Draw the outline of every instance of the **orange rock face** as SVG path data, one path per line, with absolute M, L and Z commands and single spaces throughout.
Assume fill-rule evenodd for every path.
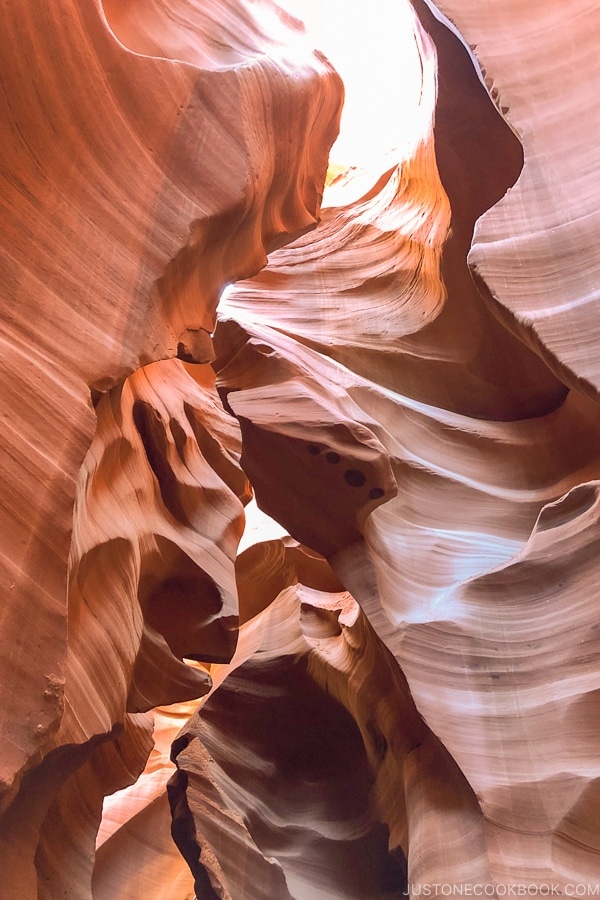
M 58 5 L 28 1 L 2 5 L 0 156 L 2 541 L 0 863 L 3 898 L 342 900 L 427 895 L 588 894 L 600 891 L 599 634 L 596 615 L 598 522 L 600 515 L 600 408 L 597 399 L 594 127 L 597 11 L 583 0 L 572 6 L 443 0 L 440 13 L 422 0 L 401 7 L 419 72 L 408 139 L 357 163 L 333 160 L 324 194 L 328 153 L 338 131 L 343 82 L 293 17 L 268 0 L 66 1 Z M 390 109 L 404 84 L 388 82 Z M 380 11 L 364 3 L 368 23 Z
M 203 14 L 192 30 L 180 26 L 196 5 L 175 3 L 160 30 L 167 44 L 149 53 L 138 17 L 151 26 L 151 4 L 115 10 L 88 0 L 55 5 L 35 2 L 2 8 L 1 222 L 2 268 L 2 495 L 0 513 L 3 606 L 1 803 L 6 815 L 0 826 L 5 897 L 88 896 L 102 796 L 138 776 L 149 754 L 152 726 L 144 711 L 158 704 L 201 696 L 208 684 L 206 673 L 184 666 L 183 655 L 211 660 L 231 655 L 237 606 L 233 566 L 246 486 L 238 464 L 237 427 L 215 403 L 215 392 L 174 363 L 167 377 L 159 370 L 133 372 L 141 366 L 176 355 L 198 364 L 210 361 L 217 300 L 224 284 L 260 270 L 270 249 L 315 225 L 326 170 L 328 149 L 336 133 L 342 88 L 330 65 L 310 51 L 296 24 L 264 4 L 252 11 L 230 2 L 225 9 L 240 43 L 231 58 L 214 60 L 207 48 L 220 45 L 224 5 Z M 85 779 L 91 780 L 86 842 L 74 837 L 85 830 L 66 809 L 84 795 Z M 191 628 L 175 626 L 174 601 Z

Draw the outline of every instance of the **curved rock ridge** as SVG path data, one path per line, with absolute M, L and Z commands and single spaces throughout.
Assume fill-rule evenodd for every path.
M 388 171 L 349 168 L 337 176 L 327 188 L 319 229 L 272 256 L 262 280 L 237 283 L 221 301 L 221 312 L 233 308 L 237 321 L 272 322 L 270 304 L 265 305 L 263 283 L 268 296 L 276 290 L 292 301 L 281 307 L 278 328 L 318 343 L 321 332 L 325 349 L 386 352 L 403 349 L 410 353 L 410 336 L 437 318 L 444 303 L 444 287 L 440 278 L 440 257 L 450 222 L 450 208 L 439 179 L 430 133 L 436 90 L 436 53 L 427 33 L 416 27 L 414 33 L 424 76 L 415 113 L 413 145 L 387 153 Z M 318 271 L 296 265 L 299 258 L 318 260 Z M 364 195 L 352 199 L 356 183 L 364 187 Z M 369 308 L 371 317 L 356 314 Z M 358 253 L 361 259 L 360 267 L 355 266 Z
M 270 249 L 316 225 L 330 146 L 335 138 L 342 96 L 341 82 L 325 59 L 310 47 L 298 23 L 268 2 L 253 4 L 253 14 L 233 2 L 173 6 L 163 54 L 125 46 L 98 0 L 1 6 L 0 195 L 2 445 L 0 518 L 3 602 L 1 807 L 6 816 L 0 823 L 5 897 L 88 895 L 96 820 L 79 847 L 66 811 L 90 782 L 92 819 L 99 820 L 101 797 L 139 775 L 150 747 L 150 707 L 201 694 L 209 684 L 205 672 L 183 665 L 183 655 L 228 658 L 236 641 L 226 618 L 238 614 L 232 563 L 241 528 L 236 441 L 217 410 L 184 410 L 205 394 L 177 364 L 168 375 L 131 373 L 168 356 L 203 363 L 211 359 L 216 303 L 225 284 L 260 270 Z M 252 23 L 252 42 L 238 45 L 236 24 L 228 66 L 216 66 L 202 54 L 207 43 L 225 41 L 220 24 L 226 16 Z M 203 592 L 203 618 L 183 635 L 165 609 L 166 599 L 179 592 L 179 610 L 189 622 L 197 601 L 190 588 Z M 90 482 L 79 496 L 76 525 L 72 525 L 78 473 L 96 431 L 94 450 L 84 466 Z M 57 845 L 50 821 L 72 852 L 72 863 L 50 864 Z M 181 17 L 206 17 L 206 29 L 180 30 Z M 72 526 L 74 531 L 67 635 L 67 575 Z M 213 523 L 203 534 L 197 510 L 204 505 Z M 98 429 L 89 390 L 103 424 Z
M 1 480 L 9 486 L 2 499 L 3 584 L 8 594 L 5 631 L 29 637 L 12 645 L 10 665 L 3 675 L 5 709 L 2 784 L 5 791 L 60 717 L 59 689 L 56 702 L 44 701 L 40 732 L 23 724 L 23 708 L 30 716 L 40 705 L 49 672 L 58 685 L 64 675 L 66 562 L 76 475 L 95 429 L 88 387 L 104 390 L 147 362 L 171 356 L 208 361 L 217 299 L 225 283 L 259 270 L 270 247 L 314 225 L 341 99 L 340 81 L 322 57 L 310 52 L 291 19 L 280 20 L 278 42 L 256 28 L 253 51 L 224 71 L 133 53 L 115 39 L 97 2 L 56 5 L 36 2 L 2 6 L 1 220 L 2 248 L 2 417 L 6 447 Z M 282 28 L 295 48 L 294 65 L 280 52 Z M 213 20 L 218 21 L 221 4 L 214 3 Z
M 60 728 L 73 735 L 79 728 L 86 737 L 106 731 L 127 712 L 144 712 L 166 703 L 195 699 L 209 689 L 205 672 L 184 664 L 183 659 L 228 660 L 234 652 L 238 605 L 233 564 L 244 524 L 243 503 L 251 497 L 248 483 L 238 464 L 240 448 L 239 432 L 231 417 L 226 415 L 211 384 L 212 369 L 167 360 L 145 367 L 100 399 L 96 409 L 98 428 L 82 467 L 74 519 L 69 582 L 69 645 L 67 661 L 66 713 Z M 96 656 L 90 661 L 84 647 L 95 646 Z
M 222 71 L 270 59 L 280 62 L 286 61 L 291 66 L 305 64 L 307 52 L 311 55 L 313 47 L 308 46 L 304 26 L 275 2 L 267 0 L 245 4 L 235 0 L 223 0 L 219 3 L 200 4 L 194 0 L 126 0 L 122 3 L 111 0 L 101 0 L 101 8 L 113 33 L 129 49 L 140 55 L 184 61 L 200 69 L 208 71 Z
M 523 143 L 526 163 L 514 189 L 479 221 L 469 262 L 481 276 L 502 310 L 509 310 L 523 327 L 530 331 L 550 364 L 569 384 L 582 383 L 595 393 L 598 389 L 600 373 L 596 349 L 598 337 L 595 311 L 598 301 L 598 285 L 594 275 L 598 268 L 598 205 L 595 199 L 597 164 L 592 136 L 600 129 L 600 101 L 594 87 L 600 74 L 595 39 L 600 23 L 600 11 L 595 3 L 583 0 L 570 5 L 567 17 L 559 4 L 528 4 L 525 9 L 518 1 L 464 4 L 458 0 L 443 0 L 438 4 L 473 47 L 489 89 Z
M 557 883 L 563 888 L 574 883 L 596 888 L 600 877 L 600 841 L 597 828 L 599 766 L 595 750 L 598 730 L 597 701 L 600 682 L 600 649 L 596 609 L 598 526 L 600 511 L 600 486 L 597 481 L 579 485 L 554 503 L 544 506 L 527 545 L 508 563 L 463 585 L 455 592 L 461 611 L 451 622 L 436 622 L 436 661 L 431 656 L 433 628 L 427 637 L 423 625 L 409 625 L 402 638 L 404 667 L 424 717 L 443 737 L 479 797 L 488 825 L 489 857 L 493 873 L 501 884 L 516 876 L 526 884 Z M 446 672 L 450 659 L 463 658 L 464 676 L 444 693 L 444 708 L 425 682 L 434 683 L 434 672 Z
M 259 472 L 267 454 L 283 462 L 263 467 L 263 479 L 254 479 L 258 501 L 296 535 L 326 554 L 342 582 L 357 597 L 375 628 L 401 664 L 420 712 L 460 765 L 486 814 L 497 804 L 498 780 L 502 786 L 502 809 L 489 816 L 486 832 L 489 873 L 493 880 L 520 879 L 540 886 L 551 877 L 570 884 L 574 872 L 595 886 L 598 860 L 595 839 L 584 821 L 569 822 L 570 833 L 587 828 L 587 847 L 580 850 L 571 872 L 550 848 L 556 841 L 569 859 L 560 823 L 574 803 L 554 800 L 556 832 L 549 831 L 547 814 L 531 815 L 527 863 L 513 855 L 513 830 L 526 793 L 521 772 L 537 790 L 564 791 L 574 776 L 586 786 L 596 767 L 589 758 L 573 763 L 574 775 L 564 773 L 573 740 L 586 747 L 595 733 L 584 710 L 584 697 L 598 689 L 598 646 L 593 616 L 595 564 L 595 489 L 587 479 L 598 477 L 599 409 L 584 395 L 572 393 L 557 411 L 534 419 L 502 423 L 468 419 L 394 395 L 272 329 L 258 328 L 221 372 L 230 406 L 239 416 L 245 440 L 242 461 L 249 473 Z M 365 442 L 374 434 L 397 482 L 398 494 L 373 511 L 371 472 L 361 457 L 369 444 L 348 446 L 335 440 L 347 421 L 369 422 L 370 431 L 360 435 Z M 446 854 L 430 860 L 422 875 L 416 840 L 407 849 L 410 884 L 448 883 L 452 873 Z M 562 682 L 573 670 L 582 672 L 572 685 L 572 699 L 553 703 L 558 718 L 573 706 L 566 734 L 546 710 L 551 697 L 563 697 Z M 543 560 L 532 569 L 527 561 L 540 528 L 544 528 Z M 563 571 L 569 552 L 553 522 L 577 545 L 581 555 Z M 337 404 L 309 403 L 309 397 L 325 393 L 328 384 Z M 365 544 L 342 530 L 345 515 L 350 515 Z M 229 376 L 243 372 L 252 386 L 234 391 Z M 557 609 L 577 609 L 578 628 L 570 615 L 558 629 Z M 541 774 L 541 762 L 550 752 L 557 766 L 547 778 Z M 239 326 L 224 321 L 217 346 L 231 330 L 239 343 Z M 343 474 L 362 471 L 366 482 L 349 484 Z M 456 884 L 467 883 L 471 867 L 457 868 Z M 354 513 L 361 500 L 370 513 L 364 519 Z M 591 522 L 578 538 L 582 513 Z M 538 631 L 535 609 L 545 610 Z M 292 439 L 288 424 L 301 421 Z M 315 526 L 316 511 L 329 523 Z M 327 503 L 337 497 L 335 518 Z M 335 552 L 331 537 L 340 534 Z
M 100 398 L 96 407 L 97 431 L 81 469 L 74 515 L 69 577 L 68 643 L 62 717 L 59 727 L 46 735 L 49 752 L 27 775 L 2 820 L 2 851 L 7 872 L 6 897 L 37 895 L 52 898 L 64 891 L 78 897 L 89 896 L 95 841 L 104 797 L 140 776 L 152 745 L 152 717 L 144 714 L 159 705 L 198 698 L 210 689 L 208 669 L 192 660 L 229 660 L 235 648 L 238 611 L 234 561 L 244 524 L 243 505 L 251 496 L 247 480 L 239 466 L 240 441 L 238 424 L 224 412 L 216 394 L 212 368 L 170 360 L 146 366 Z M 63 686 L 48 679 L 47 696 L 51 701 Z M 59 852 L 61 841 L 69 850 Z
M 598 736 L 593 710 L 600 669 L 594 616 L 600 411 L 594 397 L 515 316 L 500 312 L 483 283 L 470 280 L 466 256 L 476 226 L 473 259 L 482 249 L 478 216 L 512 201 L 528 169 L 513 135 L 487 95 L 465 47 L 423 4 L 415 4 L 436 48 L 440 88 L 429 134 L 441 178 L 430 195 L 420 194 L 418 178 L 392 181 L 396 168 L 373 180 L 372 193 L 343 207 L 328 208 L 316 232 L 273 254 L 262 273 L 228 291 L 216 335 L 217 387 L 240 422 L 243 438 L 242 465 L 253 483 L 259 505 L 301 541 L 324 555 L 403 669 L 416 708 L 452 756 L 473 792 L 485 823 L 480 845 L 467 828 L 446 851 L 435 850 L 439 810 L 423 817 L 408 810 L 407 876 L 410 885 L 490 883 L 597 887 L 600 882 L 596 761 L 588 755 Z M 391 205 L 397 210 L 419 209 L 420 236 L 413 258 L 395 253 L 391 282 L 411 284 L 411 306 L 388 317 L 381 307 L 377 265 L 385 272 L 386 214 Z M 433 291 L 439 300 L 431 319 L 416 331 L 411 316 Z M 451 232 L 440 233 L 438 193 L 449 203 Z M 209 717 L 201 731 L 216 762 L 219 743 Z M 251 801 L 241 795 L 247 774 L 226 787 L 242 807 Z M 430 269 L 427 236 L 434 234 L 440 249 Z M 353 318 L 357 323 L 355 348 L 343 330 Z M 320 289 L 328 315 L 315 315 Z M 432 852 L 421 854 L 419 828 Z M 373 215 L 364 231 L 365 205 Z
M 105 799 L 94 870 L 93 895 L 99 897 L 137 898 L 144 891 L 168 891 L 179 898 L 191 876 L 184 857 L 178 853 L 170 835 L 171 818 L 164 788 L 176 769 L 169 758 L 172 741 L 201 701 L 194 701 L 154 710 L 154 745 L 144 771 L 135 784 Z M 215 664 L 208 666 L 214 687 L 221 684 L 228 674 L 260 649 L 265 628 L 269 629 L 271 650 L 275 649 L 275 630 L 277 623 L 269 606 L 276 597 L 301 579 L 307 585 L 335 592 L 343 591 L 341 585 L 322 558 L 288 538 L 250 545 L 235 561 L 241 628 L 236 652 L 230 664 Z M 250 505 L 251 526 L 245 540 L 252 540 L 259 527 L 264 528 L 264 517 L 254 514 Z M 289 645 L 289 630 L 284 621 L 280 645 L 285 654 Z M 223 804 L 226 823 L 240 818 L 233 807 Z M 223 823 L 218 817 L 211 827 L 215 835 Z M 203 839 L 203 853 L 212 855 L 209 844 Z M 262 869 L 265 865 L 257 854 L 257 863 Z M 265 872 L 275 871 L 272 866 L 266 865 Z M 136 865 L 131 865 L 135 853 Z
M 463 44 L 433 16 L 424 2 L 415 4 L 424 22 L 414 17 L 414 31 L 421 62 L 422 82 L 415 122 L 417 138 L 412 146 L 388 153 L 388 171 L 347 169 L 325 191 L 323 216 L 318 230 L 272 255 L 260 277 L 236 284 L 221 300 L 220 313 L 242 323 L 265 324 L 300 338 L 303 342 L 370 377 L 374 370 L 381 385 L 429 404 L 484 419 L 529 418 L 554 409 L 565 397 L 566 387 L 527 344 L 502 325 L 484 302 L 471 276 L 466 260 L 478 216 L 502 198 L 519 176 L 523 159 L 521 146 L 492 103 Z M 278 292 L 284 298 L 275 316 L 271 300 Z
M 227 671 L 213 671 L 215 687 L 173 746 L 179 772 L 168 788 L 174 815 L 174 836 L 195 873 L 198 896 L 208 877 L 216 896 L 236 896 L 241 878 L 251 884 L 253 897 L 400 897 L 406 888 L 406 849 L 412 846 L 414 877 L 434 881 L 443 857 L 447 877 L 469 871 L 469 883 L 489 882 L 481 810 L 464 776 L 416 710 L 405 679 L 352 597 L 342 589 L 327 566 L 287 540 L 256 545 L 238 558 L 241 611 L 247 598 L 244 586 L 249 577 L 256 593 L 256 571 L 268 575 L 262 586 L 262 609 L 241 627 L 237 651 Z M 448 831 L 457 836 L 451 851 L 446 848 Z

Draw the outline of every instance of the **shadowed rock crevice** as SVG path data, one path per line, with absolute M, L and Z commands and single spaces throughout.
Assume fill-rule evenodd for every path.
M 250 661 L 232 674 L 205 705 L 193 728 L 194 743 L 200 743 L 210 755 L 212 777 L 224 795 L 229 796 L 263 857 L 278 859 L 293 897 L 306 895 L 312 882 L 317 893 L 340 898 L 401 897 L 406 888 L 406 865 L 401 853 L 388 853 L 388 830 L 371 816 L 369 798 L 374 782 L 360 733 L 352 717 L 341 705 L 321 690 L 307 673 L 307 659 L 283 658 L 262 663 Z M 174 747 L 176 761 L 185 771 L 188 784 L 178 786 L 178 793 L 187 787 L 188 797 L 194 797 L 194 780 L 200 776 L 187 748 L 183 753 Z M 225 749 L 230 742 L 245 749 L 243 754 L 232 754 Z M 196 828 L 208 827 L 198 811 Z M 315 881 L 305 881 L 310 870 Z
M 223 889 L 231 890 L 239 876 L 239 859 L 251 857 L 257 867 L 265 856 L 279 861 L 292 897 L 303 897 L 311 892 L 339 898 L 401 896 L 411 865 L 414 878 L 420 878 L 427 858 L 440 854 L 449 831 L 461 845 L 461 861 L 451 860 L 459 869 L 469 863 L 472 879 L 489 879 L 489 873 L 480 856 L 483 846 L 483 818 L 475 796 L 455 762 L 420 717 L 403 674 L 351 596 L 345 592 L 329 593 L 336 585 L 323 560 L 319 562 L 304 549 L 285 539 L 257 545 L 241 554 L 237 564 L 242 624 L 236 658 L 218 678 L 218 687 L 188 724 L 172 751 L 177 766 L 189 776 L 187 782 L 176 781 L 177 791 L 185 790 L 198 837 L 219 858 Z M 228 828 L 214 822 L 215 791 L 221 813 L 239 822 L 226 850 L 223 841 Z M 261 570 L 270 576 L 262 582 L 263 604 L 259 607 L 247 590 L 259 591 L 255 576 Z M 439 827 L 435 833 L 416 823 L 435 814 Z M 297 580 L 300 572 L 311 571 L 312 588 Z M 253 604 L 254 616 L 248 617 L 247 602 Z M 458 835 L 470 835 L 463 844 Z
M 186 772 L 179 770 L 171 779 L 167 786 L 171 815 L 171 833 L 174 841 L 190 869 L 193 876 L 196 896 L 208 900 L 219 900 L 219 896 L 212 884 L 207 869 L 203 864 L 202 855 L 202 850 L 198 841 L 193 814 L 187 802 L 187 790 L 189 778 Z M 174 758 L 185 749 L 189 741 L 185 738 L 174 741 L 173 748 Z
M 436 105 L 434 133 L 437 165 L 452 211 L 449 236 L 442 254 L 442 273 L 447 292 L 447 305 L 436 325 L 444 329 L 444 316 L 451 321 L 453 311 L 460 328 L 469 328 L 469 309 L 478 308 L 484 336 L 472 369 L 483 368 L 490 393 L 507 390 L 505 414 L 491 414 L 491 418 L 525 418 L 550 412 L 563 401 L 567 391 L 544 348 L 532 344 L 524 327 L 512 316 L 497 317 L 495 304 L 487 302 L 490 293 L 478 278 L 473 280 L 467 261 L 477 219 L 504 197 L 517 181 L 523 169 L 523 147 L 514 131 L 497 108 L 475 69 L 473 57 L 466 45 L 430 11 L 425 0 L 415 0 L 414 5 L 424 26 L 431 35 L 436 45 L 438 61 L 438 96 Z M 482 406 L 482 418 L 490 416 Z

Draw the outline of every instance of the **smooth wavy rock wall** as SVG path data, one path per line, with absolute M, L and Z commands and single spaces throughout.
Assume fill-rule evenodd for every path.
M 103 7 L 99 1 L 25 2 L 0 8 L 0 173 L 2 494 L 0 501 L 2 612 L 2 715 L 0 858 L 3 898 L 88 897 L 103 796 L 137 778 L 152 746 L 152 706 L 200 697 L 209 684 L 206 672 L 184 666 L 183 656 L 228 660 L 235 642 L 236 593 L 233 566 L 248 489 L 238 465 L 237 426 L 223 411 L 209 382 L 203 386 L 177 362 L 167 371 L 141 367 L 176 355 L 188 363 L 210 361 L 217 300 L 225 284 L 260 270 L 270 249 L 315 225 L 343 93 L 339 79 L 321 55 L 314 55 L 297 24 L 266 2 L 247 8 L 241 3 L 120 4 Z M 184 624 L 169 606 L 181 587 Z M 164 43 L 148 45 L 154 25 Z M 231 53 L 223 35 L 238 39 Z
M 600 409 L 596 392 L 596 241 L 597 12 L 593 3 L 440 2 L 465 39 L 423 0 L 413 0 L 412 31 L 422 70 L 412 140 L 372 168 L 339 167 L 323 198 L 329 148 L 336 136 L 343 90 L 340 79 L 292 18 L 268 1 L 23 2 L 0 9 L 0 141 L 2 586 L 0 867 L 3 899 L 359 900 L 472 890 L 593 891 L 600 886 L 600 633 L 596 615 L 600 502 Z

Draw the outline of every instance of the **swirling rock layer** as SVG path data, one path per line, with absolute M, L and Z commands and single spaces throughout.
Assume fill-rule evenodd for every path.
M 298 538 L 323 553 L 402 668 L 416 706 L 473 789 L 484 823 L 482 837 L 464 823 L 452 844 L 435 842 L 448 805 L 430 775 L 418 815 L 407 809 L 408 882 L 413 886 L 481 884 L 597 888 L 600 869 L 598 841 L 590 827 L 598 769 L 584 750 L 594 731 L 590 714 L 599 681 L 592 581 L 597 505 L 599 411 L 594 392 L 567 371 L 567 363 L 517 314 L 509 293 L 471 278 L 465 261 L 475 227 L 474 260 L 487 260 L 483 229 L 529 183 L 527 135 L 522 156 L 518 142 L 487 95 L 466 49 L 429 9 L 417 3 L 425 85 L 437 70 L 440 88 L 422 148 L 388 172 L 362 198 L 325 210 L 318 232 L 273 255 L 263 273 L 229 292 L 217 334 L 218 387 L 240 422 L 245 439 L 242 461 L 255 485 L 258 501 Z M 342 314 L 317 317 L 317 298 L 322 289 Z M 517 273 L 504 230 L 495 240 Z M 328 500 L 340 491 L 339 512 L 330 527 Z M 361 424 L 350 447 L 343 431 L 348 421 Z M 428 174 L 428 155 L 434 147 L 439 181 Z M 543 195 L 532 192 L 527 202 L 532 217 Z M 277 465 L 265 465 L 271 449 L 277 448 Z M 377 446 L 377 471 L 366 451 Z M 355 320 L 355 347 L 346 335 Z M 423 852 L 416 823 L 423 828 Z
M 329 64 L 312 49 L 299 23 L 268 0 L 151 0 L 49 4 L 1 6 L 0 214 L 2 383 L 2 728 L 0 862 L 6 898 L 89 898 L 361 900 L 454 890 L 596 891 L 600 885 L 599 634 L 596 618 L 600 460 L 594 279 L 597 165 L 572 117 L 594 124 L 598 105 L 579 73 L 593 84 L 597 12 L 582 0 L 566 16 L 554 6 L 446 1 L 441 5 L 469 43 L 424 0 L 405 8 L 421 73 L 412 138 L 361 170 L 334 164 L 320 212 L 328 151 L 337 129 L 343 87 Z M 244 507 L 254 493 L 263 524 L 245 523 Z
M 234 648 L 237 607 L 233 565 L 246 487 L 237 463 L 236 439 L 208 388 L 174 363 L 168 374 L 138 368 L 173 356 L 200 364 L 211 360 L 216 303 L 224 284 L 259 270 L 271 248 L 314 226 L 341 100 L 341 83 L 329 65 L 308 46 L 297 24 L 265 1 L 249 11 L 241 4 L 172 3 L 161 26 L 162 47 L 144 47 L 144 25 L 152 27 L 152 4 L 115 10 L 94 0 L 84 2 L 4 4 L 0 12 L 0 170 L 2 485 L 0 504 L 2 615 L 2 727 L 0 853 L 5 897 L 89 896 L 93 847 L 103 796 L 139 775 L 148 755 L 152 727 L 144 712 L 157 704 L 200 696 L 209 685 L 205 671 L 184 665 L 183 656 L 227 659 Z M 85 827 L 74 802 L 90 782 L 90 828 L 84 841 L 74 835 Z M 232 46 L 215 61 L 207 48 L 223 45 L 222 20 L 226 12 Z M 61 842 L 67 849 L 63 863 L 50 864 Z

